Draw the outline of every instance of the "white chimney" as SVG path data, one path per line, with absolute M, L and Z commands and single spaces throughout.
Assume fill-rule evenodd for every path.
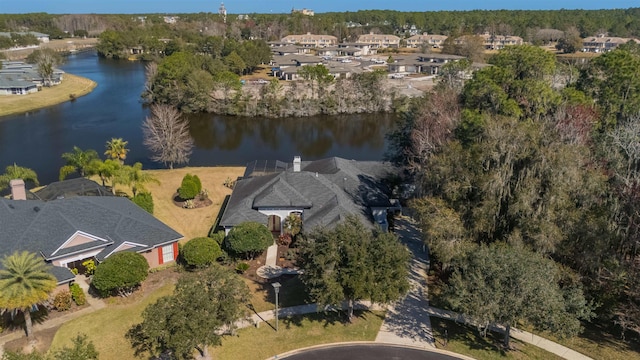
M 294 156 L 293 165 L 293 171 L 296 172 L 300 172 L 301 170 L 301 157 L 299 156 Z
M 10 181 L 11 195 L 13 200 L 26 200 L 26 195 L 25 184 L 23 180 L 21 179 L 14 179 Z

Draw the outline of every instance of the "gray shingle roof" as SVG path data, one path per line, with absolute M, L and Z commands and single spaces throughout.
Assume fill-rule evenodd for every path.
M 380 180 L 395 169 L 389 164 L 381 162 L 348 160 L 335 157 L 309 162 L 302 162 L 300 172 L 294 172 L 292 166 L 288 166 L 281 171 L 261 176 L 246 177 L 238 181 L 220 221 L 220 226 L 231 227 L 245 221 L 255 221 L 266 224 L 267 216 L 259 212 L 258 208 L 304 208 L 304 219 L 305 227 L 310 228 L 320 225 L 333 225 L 348 214 L 355 214 L 364 217 L 369 217 L 369 208 L 392 206 Z
M 106 246 L 105 250 L 115 248 L 126 241 L 144 245 L 144 249 L 151 249 L 160 245 L 179 240 L 182 236 L 140 208 L 128 199 L 119 197 L 87 197 L 77 197 L 46 202 L 38 200 L 14 200 L 0 199 L 0 256 L 22 250 L 40 253 L 47 260 L 72 253 Z M 61 249 L 62 245 L 77 232 L 82 232 L 101 239 Z M 105 255 L 111 251 L 104 251 L 96 257 L 101 261 Z

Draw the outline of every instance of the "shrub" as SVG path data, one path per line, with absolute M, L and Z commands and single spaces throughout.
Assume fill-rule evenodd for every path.
M 203 268 L 209 266 L 219 258 L 222 254 L 219 244 L 214 239 L 207 237 L 200 237 L 192 239 L 185 244 L 181 252 L 182 258 L 188 267 L 195 268 Z
M 132 252 L 119 252 L 114 254 L 97 266 L 91 285 L 98 291 L 101 296 L 108 296 L 115 293 L 121 296 L 129 296 L 133 291 L 148 275 L 149 266 L 146 260 L 142 255 Z
M 146 211 L 151 214 L 153 214 L 154 210 L 154 206 L 153 199 L 150 193 L 146 192 L 142 192 L 135 195 L 132 199 L 133 202 Z
M 273 244 L 273 237 L 270 231 L 262 224 L 255 222 L 244 222 L 232 228 L 224 243 L 226 248 L 230 254 L 236 257 L 252 257 L 262 252 L 268 247 Z
M 62 290 L 56 294 L 54 298 L 53 303 L 54 308 L 58 311 L 66 311 L 70 309 L 71 307 L 72 297 L 69 291 L 67 290 Z
M 247 263 L 245 262 L 241 262 L 236 265 L 236 271 L 241 274 L 246 272 L 250 267 L 251 266 Z
M 74 283 L 70 285 L 70 290 L 73 301 L 77 304 L 75 305 L 81 306 L 85 304 L 86 303 L 86 299 L 85 294 L 83 290 L 77 283 Z
M 213 233 L 209 236 L 221 246 L 222 246 L 223 243 L 225 238 L 225 232 L 223 231 L 219 231 L 214 233 Z
M 77 268 L 73 268 L 70 270 L 74 275 L 78 275 L 79 272 Z
M 278 244 L 283 246 L 287 246 L 288 247 L 292 242 L 292 238 L 291 234 L 283 233 L 279 235 L 278 240 Z
M 195 204 L 193 200 L 189 199 L 191 200 L 186 200 L 184 204 L 183 203 L 183 208 L 189 209 L 193 209 L 195 208 Z
M 88 275 L 92 275 L 95 273 L 96 265 L 94 260 L 93 259 L 89 259 L 85 261 L 81 264 L 85 267 L 86 273 Z
M 202 191 L 202 186 L 199 178 L 190 174 L 186 174 L 183 179 L 180 188 L 178 189 L 178 193 L 180 198 L 186 200 L 193 199 Z

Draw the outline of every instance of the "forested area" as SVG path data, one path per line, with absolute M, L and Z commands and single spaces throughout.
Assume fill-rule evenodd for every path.
M 576 320 L 601 322 L 613 326 L 619 336 L 640 335 L 640 100 L 640 46 L 631 43 L 598 57 L 580 69 L 576 80 L 567 80 L 566 86 L 556 86 L 559 65 L 553 55 L 531 44 L 506 48 L 488 60 L 493 66 L 475 72 L 471 79 L 442 77 L 436 88 L 417 102 L 392 134 L 389 158 L 404 167 L 409 180 L 416 185 L 415 198 L 412 202 L 444 287 L 444 300 L 454 309 L 470 314 L 483 326 L 500 324 L 508 327 L 523 324 L 565 335 L 575 334 L 580 328 Z

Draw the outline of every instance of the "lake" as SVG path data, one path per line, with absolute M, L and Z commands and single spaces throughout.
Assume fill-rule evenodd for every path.
M 150 153 L 143 147 L 141 124 L 150 111 L 139 101 L 144 85 L 144 63 L 101 59 L 92 51 L 69 56 L 61 68 L 66 72 L 93 79 L 99 84 L 92 93 L 73 101 L 24 114 L 0 117 L 0 170 L 13 163 L 36 170 L 42 184 L 57 181 L 59 169 L 64 165 L 61 154 L 72 150 L 74 145 L 84 149 L 94 149 L 102 155 L 107 141 L 114 137 L 120 137 L 129 142 L 130 151 L 126 163 L 142 162 L 145 168 L 162 168 L 161 164 L 154 163 L 149 160 Z M 294 155 L 300 155 L 304 161 L 333 156 L 359 160 L 381 160 L 387 146 L 385 135 L 392 127 L 396 117 L 390 114 L 369 114 L 276 119 L 232 117 L 207 114 L 193 114 L 187 116 L 195 146 L 189 166 L 243 165 L 254 160 L 271 160 L 292 161 Z

